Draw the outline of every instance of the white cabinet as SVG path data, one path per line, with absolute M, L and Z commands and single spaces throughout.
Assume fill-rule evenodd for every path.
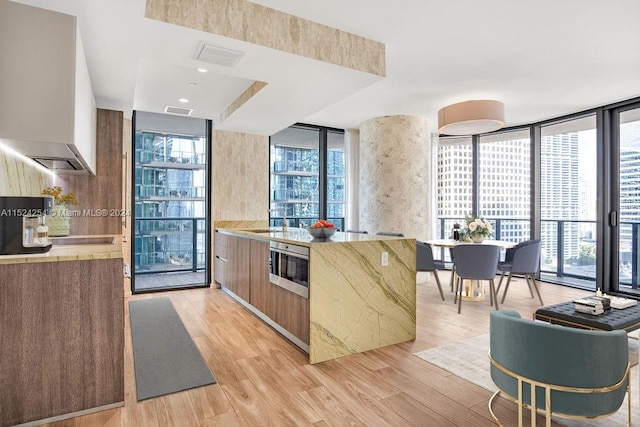
M 75 155 L 85 168 L 95 174 L 96 162 L 95 144 L 96 128 L 96 107 L 76 17 L 5 0 L 0 0 L 0 95 L 0 139 L 20 152 L 30 157 L 48 157 L 68 158 Z

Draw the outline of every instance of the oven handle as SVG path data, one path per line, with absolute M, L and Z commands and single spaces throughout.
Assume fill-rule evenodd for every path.
M 282 243 L 276 242 L 271 242 L 270 246 L 270 250 L 281 253 L 291 256 L 307 260 L 309 259 L 309 254 L 308 256 L 309 248 L 302 246 L 290 245 Z

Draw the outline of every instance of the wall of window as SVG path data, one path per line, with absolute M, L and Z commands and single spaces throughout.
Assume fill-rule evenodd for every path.
M 447 237 L 453 219 L 461 220 L 469 211 L 484 216 L 496 225 L 495 237 L 504 240 L 520 241 L 529 238 L 542 239 L 541 279 L 593 290 L 599 287 L 606 291 L 639 295 L 640 288 L 640 97 L 541 122 L 488 134 L 463 137 L 440 137 L 438 165 L 438 211 L 441 237 Z M 470 194 L 471 198 L 462 211 L 456 211 L 449 196 L 456 193 L 465 198 Z M 461 155 L 471 160 L 454 166 L 451 159 Z M 462 185 L 455 180 L 456 174 L 468 176 L 470 170 L 470 179 Z M 465 146 L 467 151 L 461 151 L 459 146 Z
M 270 137 L 270 219 L 271 225 L 280 226 L 285 215 L 291 227 L 306 227 L 322 218 L 334 223 L 340 229 L 344 230 L 345 200 L 345 154 L 344 131 L 307 125 L 295 125 L 279 132 Z

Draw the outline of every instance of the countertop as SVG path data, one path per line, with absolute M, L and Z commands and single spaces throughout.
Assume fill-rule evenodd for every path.
M 68 245 L 55 245 L 46 253 L 7 255 L 0 255 L 0 265 L 5 264 L 16 264 L 29 263 L 50 262 L 71 261 L 104 259 L 119 258 L 123 258 L 122 243 L 122 236 L 115 235 L 116 239 L 115 244 L 90 244 Z M 70 236 L 71 237 L 110 237 L 113 235 L 79 236 Z
M 329 239 L 318 240 L 313 238 L 306 229 L 300 228 L 290 228 L 284 232 L 281 227 L 271 227 L 273 228 L 251 229 L 219 228 L 215 230 L 224 233 L 248 237 L 261 240 L 275 241 L 309 247 L 331 243 L 361 242 L 387 240 L 409 239 L 411 238 L 405 237 L 385 236 L 359 233 L 337 232 Z

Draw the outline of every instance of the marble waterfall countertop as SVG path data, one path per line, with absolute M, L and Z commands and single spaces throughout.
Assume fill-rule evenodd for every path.
M 335 243 L 358 242 L 389 240 L 408 239 L 405 237 L 385 236 L 357 233 L 337 232 L 328 239 L 314 239 L 305 228 L 289 228 L 284 232 L 281 227 L 273 227 L 269 228 L 246 228 L 242 229 L 232 228 L 218 228 L 217 231 L 229 234 L 232 234 L 270 241 L 275 241 L 309 247 L 316 244 Z
M 31 254 L 0 255 L 0 264 L 17 264 L 47 262 L 74 261 L 119 258 L 123 258 L 122 243 L 122 237 L 115 235 L 92 235 L 90 236 L 68 236 L 69 239 L 75 238 L 94 237 L 114 237 L 116 241 L 112 244 L 66 244 L 62 245 L 54 244 L 48 252 Z

